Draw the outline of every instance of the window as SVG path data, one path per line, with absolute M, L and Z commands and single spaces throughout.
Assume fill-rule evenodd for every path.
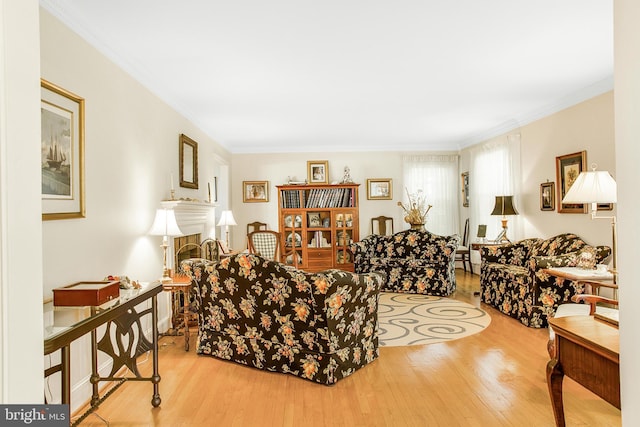
M 470 164 L 470 182 L 471 236 L 473 237 L 478 224 L 487 224 L 487 238 L 492 239 L 496 237 L 502 229 L 500 216 L 490 216 L 495 203 L 495 196 L 513 195 L 516 208 L 522 215 L 522 206 L 519 202 L 520 190 L 520 134 L 514 134 L 494 139 L 471 149 Z M 508 237 L 513 241 L 520 239 L 522 235 L 522 225 L 517 216 L 508 217 Z
M 402 197 L 403 201 L 408 202 L 407 191 L 412 194 L 422 190 L 426 198 L 426 202 L 433 206 L 428 215 L 425 227 L 430 232 L 441 235 L 459 234 L 459 193 L 458 155 L 425 155 L 423 156 L 407 156 L 403 157 L 404 184 L 406 189 Z

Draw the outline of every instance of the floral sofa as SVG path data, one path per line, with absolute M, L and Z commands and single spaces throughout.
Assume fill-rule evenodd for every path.
M 460 238 L 456 235 L 447 237 L 434 234 L 427 231 L 407 230 L 388 236 L 370 235 L 358 242 L 353 243 L 351 247 L 354 254 L 355 273 L 365 273 L 374 271 L 386 273 L 386 281 L 383 286 L 384 291 L 426 294 L 442 296 L 448 296 L 456 290 L 455 267 L 455 253 Z
M 378 295 L 384 276 L 377 274 L 355 274 L 339 270 L 310 273 L 251 254 L 241 254 L 215 262 L 199 259 L 184 260 L 180 269 L 192 277 L 192 298 L 198 317 L 199 327 L 197 353 L 216 357 L 261 369 L 292 374 L 310 381 L 330 385 L 378 358 L 377 312 Z
M 576 235 L 567 233 L 547 239 L 532 238 L 500 246 L 486 246 L 481 249 L 481 300 L 530 327 L 541 328 L 547 327 L 547 316 L 553 316 L 559 305 L 570 301 L 572 296 L 584 292 L 583 286 L 571 281 L 548 275 L 542 270 L 552 267 L 578 266 L 584 268 L 595 268 L 596 263 L 603 263 L 612 250 L 606 246 L 592 247 Z

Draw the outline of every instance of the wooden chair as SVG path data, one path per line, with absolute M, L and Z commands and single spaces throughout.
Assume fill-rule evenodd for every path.
M 247 225 L 247 235 L 254 231 L 265 230 L 269 229 L 268 228 L 267 224 L 262 222 L 256 221 L 255 222 L 249 223 Z
M 247 235 L 249 252 L 255 254 L 259 255 L 270 260 L 281 261 L 281 253 L 282 255 L 280 233 L 270 230 L 258 230 L 252 232 Z
M 393 218 L 385 216 L 379 216 L 371 219 L 371 226 L 372 234 L 377 234 L 385 236 L 394 234 L 394 229 Z M 390 233 L 386 233 L 389 229 L 388 225 L 390 225 Z M 375 225 L 377 222 L 377 228 L 378 232 L 376 233 L 376 229 Z
M 466 264 L 468 263 L 471 274 L 473 274 L 473 268 L 470 257 L 469 232 L 469 219 L 467 218 L 465 222 L 462 244 L 457 246 L 456 253 L 456 260 L 462 261 L 463 268 L 466 273 Z
M 559 305 L 553 317 L 558 318 L 572 316 L 594 316 L 598 317 L 602 320 L 618 325 L 618 300 L 605 297 L 599 295 L 601 287 L 612 288 L 615 296 L 617 289 L 617 284 L 604 283 L 593 281 L 584 281 L 585 289 L 589 293 L 573 295 L 572 300 L 575 303 L 567 303 Z M 548 353 L 552 359 L 555 358 L 556 351 L 555 344 L 555 334 L 551 325 L 549 327 L 549 340 L 547 346 Z

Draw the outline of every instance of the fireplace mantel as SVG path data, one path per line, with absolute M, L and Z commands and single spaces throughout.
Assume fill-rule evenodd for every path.
M 163 200 L 160 205 L 166 209 L 173 209 L 175 213 L 177 224 L 184 235 L 195 234 L 201 234 L 203 239 L 216 237 L 215 230 L 215 209 L 216 205 L 211 203 L 199 202 L 184 200 Z

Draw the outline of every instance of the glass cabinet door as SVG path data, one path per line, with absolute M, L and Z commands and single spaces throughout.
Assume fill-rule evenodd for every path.
M 303 233 L 302 220 L 302 213 L 298 212 L 293 212 L 284 215 L 284 231 L 283 235 L 284 243 L 284 263 L 291 265 L 301 265 L 303 257 L 302 256 L 302 237 Z
M 353 217 L 352 213 L 335 213 L 334 216 L 335 221 L 334 236 L 333 235 L 336 250 L 335 253 L 335 260 L 336 264 L 349 264 L 353 262 L 353 257 L 351 252 L 350 245 L 353 241 L 354 230 Z

